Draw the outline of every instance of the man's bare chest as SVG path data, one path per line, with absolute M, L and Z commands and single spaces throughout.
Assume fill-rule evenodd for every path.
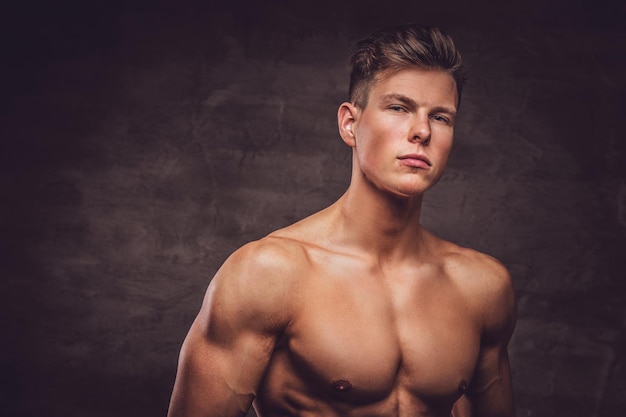
M 464 306 L 462 295 L 449 285 L 430 278 L 419 282 L 408 277 L 388 280 L 367 276 L 361 279 L 349 278 L 322 279 L 307 288 L 300 307 L 298 316 L 291 327 L 287 347 L 294 371 L 307 380 L 313 382 L 331 397 L 353 402 L 377 402 L 389 397 L 394 391 L 401 390 L 409 396 L 427 401 L 444 402 L 454 401 L 470 382 L 479 352 L 480 338 L 478 326 L 473 316 Z

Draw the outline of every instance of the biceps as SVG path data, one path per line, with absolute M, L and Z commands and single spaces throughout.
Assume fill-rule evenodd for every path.
M 472 405 L 473 415 L 484 417 L 498 416 L 509 417 L 514 415 L 513 408 L 513 401 L 510 370 L 508 355 L 505 348 L 501 349 L 494 348 L 483 353 L 479 362 L 474 379 L 468 392 L 468 398 Z
M 241 416 L 245 415 L 253 399 L 272 352 L 273 342 L 270 338 L 250 332 L 242 332 L 237 334 L 226 343 L 219 343 L 208 338 L 194 325 L 186 339 L 181 350 L 177 375 L 170 410 L 170 416 Z

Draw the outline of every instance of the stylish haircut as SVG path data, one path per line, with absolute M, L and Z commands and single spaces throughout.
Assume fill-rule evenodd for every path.
M 456 48 L 452 39 L 437 28 L 420 26 L 413 24 L 407 24 L 388 28 L 378 31 L 359 41 L 349 61 L 350 76 L 349 101 L 359 107 L 364 108 L 367 104 L 370 88 L 388 71 L 397 71 L 414 66 L 445 71 L 451 75 L 456 83 L 458 101 L 460 105 L 462 91 L 466 78 L 466 71 L 460 54 Z

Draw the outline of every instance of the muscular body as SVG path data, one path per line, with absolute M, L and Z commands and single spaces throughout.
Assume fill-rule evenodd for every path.
M 423 192 L 439 179 L 451 146 L 453 123 L 442 118 L 453 119 L 457 103 L 453 81 L 444 72 L 410 69 L 391 74 L 373 87 L 367 107 L 361 110 L 345 102 L 339 110 L 339 127 L 343 140 L 354 149 L 351 187 L 335 204 L 310 217 L 237 250 L 212 279 L 200 312 L 184 343 L 169 413 L 170 417 L 215 416 L 244 416 L 253 400 L 257 412 L 261 417 L 323 416 L 446 417 L 450 416 L 513 417 L 509 364 L 506 347 L 514 326 L 516 304 L 508 271 L 493 258 L 437 238 L 418 224 Z M 399 157 L 410 152 L 428 155 L 429 166 Z

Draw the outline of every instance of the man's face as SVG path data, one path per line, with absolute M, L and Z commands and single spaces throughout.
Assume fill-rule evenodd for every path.
M 457 93 L 455 81 L 450 75 L 442 71 L 416 68 L 408 68 L 400 71 L 387 73 L 370 89 L 367 104 L 364 109 L 356 108 L 351 132 L 354 137 L 354 159 L 364 178 L 375 186 L 401 197 L 408 197 L 421 194 L 434 185 L 442 175 L 452 146 L 457 104 Z

